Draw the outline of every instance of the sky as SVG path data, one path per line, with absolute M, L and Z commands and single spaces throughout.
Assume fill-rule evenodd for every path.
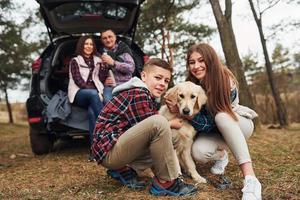
M 262 62 L 263 59 L 262 49 L 257 28 L 252 15 L 249 4 L 247 0 L 233 0 L 232 17 L 232 22 L 238 48 L 241 57 L 246 55 L 250 52 L 255 53 Z M 280 3 L 268 10 L 263 16 L 263 23 L 266 36 L 268 36 L 270 27 L 276 23 L 283 21 L 289 21 L 292 19 L 296 19 L 300 20 L 300 4 L 296 5 L 289 5 L 284 3 Z M 300 52 L 300 30 L 296 30 L 288 33 L 284 31 L 278 31 L 276 38 L 267 43 L 269 54 L 271 54 L 277 41 L 292 52 Z M 215 20 L 210 5 L 202 5 L 200 9 L 189 13 L 186 18 L 193 22 L 206 24 L 216 28 Z M 10 102 L 25 102 L 28 97 L 28 91 L 13 90 L 9 90 L 9 98 Z M 217 32 L 209 42 L 216 50 L 221 57 L 225 57 L 223 55 L 221 44 L 218 33 Z M 13 0 L 25 2 L 23 9 L 25 10 L 38 7 L 36 0 Z
M 262 49 L 260 41 L 259 36 L 258 30 L 252 14 L 248 0 L 233 0 L 232 17 L 232 21 L 233 27 L 240 56 L 246 55 L 249 51 L 258 53 L 262 55 Z M 271 26 L 279 22 L 284 21 L 284 22 L 289 21 L 292 19 L 296 19 L 300 20 L 300 3 L 296 6 L 283 3 L 280 3 L 275 6 L 264 13 L 262 20 L 265 36 L 268 37 L 272 31 Z M 292 51 L 299 52 L 300 50 L 299 45 L 300 47 L 300 30 L 287 33 L 285 31 L 277 32 L 277 38 L 270 41 L 266 43 L 270 52 L 274 49 L 276 42 L 281 42 L 285 47 L 290 47 Z M 215 20 L 210 5 L 206 5 L 208 6 L 203 6 L 203 14 L 200 15 L 204 17 L 196 20 L 200 20 L 204 24 L 207 20 L 209 25 L 216 27 Z M 219 37 L 219 33 L 216 33 L 216 37 L 210 42 L 214 48 L 216 48 L 222 55 L 221 43 Z

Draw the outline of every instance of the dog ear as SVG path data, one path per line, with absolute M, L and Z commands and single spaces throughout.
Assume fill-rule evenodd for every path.
M 207 101 L 207 97 L 205 93 L 205 92 L 201 86 L 199 89 L 199 91 L 197 99 L 197 103 L 199 107 L 200 110 L 201 108 Z
M 165 99 L 177 102 L 177 98 L 178 88 L 177 86 L 173 86 L 175 87 L 170 88 L 166 93 L 164 97 Z

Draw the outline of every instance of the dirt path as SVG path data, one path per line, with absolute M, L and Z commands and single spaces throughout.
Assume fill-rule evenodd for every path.
M 34 156 L 31 151 L 29 143 L 28 132 L 28 127 L 25 125 L 11 125 L 0 123 L 0 199 L 172 199 L 163 197 L 154 197 L 149 194 L 147 190 L 143 191 L 133 191 L 121 186 L 115 181 L 108 178 L 105 173 L 105 169 L 95 163 L 91 163 L 87 161 L 88 144 L 86 140 L 80 139 L 68 141 L 61 141 L 56 144 L 54 152 L 50 154 L 42 156 Z M 300 199 L 300 187 L 299 183 L 300 177 L 300 125 L 296 125 L 288 130 L 263 129 L 260 133 L 256 133 L 250 140 L 249 144 L 257 175 L 263 183 L 263 195 L 264 199 Z M 200 192 L 196 195 L 187 199 L 241 199 L 241 194 L 242 182 L 240 170 L 236 165 L 232 155 L 230 155 L 231 162 L 227 169 L 226 174 L 233 181 L 233 188 L 225 190 L 219 190 L 208 184 L 203 184 L 199 185 Z M 209 166 L 199 166 L 200 174 L 208 176 Z M 150 181 L 149 177 L 144 177 L 145 180 Z

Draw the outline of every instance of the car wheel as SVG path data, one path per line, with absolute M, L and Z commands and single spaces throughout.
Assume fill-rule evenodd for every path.
M 52 150 L 54 142 L 54 137 L 47 134 L 40 133 L 40 132 L 34 129 L 30 128 L 30 141 L 33 154 L 40 155 L 49 153 Z

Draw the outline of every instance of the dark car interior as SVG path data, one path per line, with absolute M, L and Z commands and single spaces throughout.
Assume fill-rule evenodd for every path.
M 75 39 L 73 40 L 69 40 L 62 43 L 58 46 L 53 57 L 53 59 L 51 63 L 51 74 L 48 79 L 49 91 L 51 94 L 55 94 L 58 90 L 63 90 L 61 91 L 67 92 L 69 75 L 69 62 L 71 58 L 75 56 L 76 41 Z

